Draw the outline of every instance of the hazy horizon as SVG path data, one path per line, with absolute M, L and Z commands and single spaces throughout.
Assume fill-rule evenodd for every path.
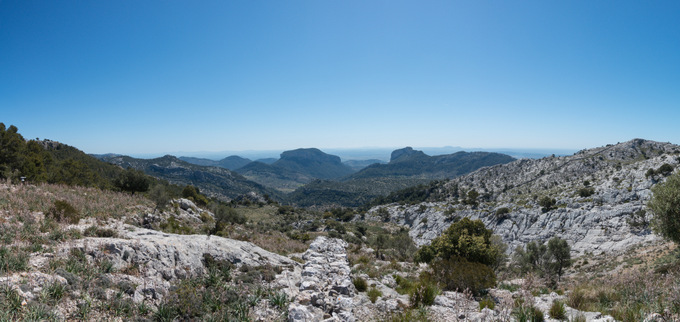
M 481 149 L 562 149 L 575 151 L 637 138 L 680 143 L 680 34 L 678 1 L 461 2 L 455 1 L 213 1 L 190 2 L 144 1 L 4 1 L 0 2 L 0 122 L 15 125 L 26 138 L 47 138 L 75 146 L 89 153 L 160 154 L 170 151 L 207 151 L 288 150 L 304 147 L 357 149 L 363 147 L 431 147 L 460 146 Z
M 217 161 L 230 156 L 237 156 L 253 160 L 269 158 L 274 158 L 278 159 L 281 153 L 289 150 L 250 150 L 232 151 L 226 150 L 224 151 L 172 151 L 159 153 L 137 154 L 127 154 L 114 152 L 102 153 L 103 154 L 114 154 L 125 155 L 137 158 L 148 159 L 161 157 L 166 155 L 170 155 L 178 157 L 193 157 L 213 160 Z M 442 147 L 412 147 L 413 149 L 422 151 L 428 155 L 433 156 L 453 153 L 461 151 L 470 152 L 494 152 L 507 154 L 516 158 L 538 158 L 554 154 L 559 156 L 570 155 L 578 151 L 569 149 L 545 149 L 537 148 L 533 149 L 511 148 L 470 148 L 447 146 Z M 352 148 L 316 148 L 325 153 L 339 156 L 343 161 L 352 160 L 361 160 L 378 159 L 386 162 L 390 160 L 391 152 L 397 149 L 405 148 L 406 146 L 401 147 L 369 147 L 350 149 Z

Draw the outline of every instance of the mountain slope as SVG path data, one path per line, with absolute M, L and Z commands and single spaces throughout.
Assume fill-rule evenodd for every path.
M 452 178 L 473 171 L 482 167 L 511 162 L 516 159 L 500 153 L 478 152 L 457 152 L 452 154 L 435 156 L 429 156 L 422 152 L 409 147 L 393 151 L 389 164 L 373 164 L 350 176 L 346 180 L 353 179 L 387 177 L 413 177 L 427 179 L 441 179 Z
M 576 252 L 598 252 L 623 250 L 633 245 L 658 238 L 649 230 L 650 215 L 646 213 L 645 203 L 651 196 L 650 188 L 665 179 L 669 172 L 659 171 L 664 164 L 677 169 L 680 163 L 680 145 L 635 139 L 624 143 L 580 151 L 571 156 L 546 158 L 535 160 L 523 159 L 510 163 L 484 168 L 464 176 L 440 183 L 434 190 L 429 201 L 411 206 L 384 205 L 371 210 L 377 221 L 377 211 L 381 208 L 387 209 L 392 221 L 412 227 L 410 235 L 419 244 L 425 244 L 438 235 L 457 218 L 468 217 L 481 220 L 513 248 L 533 240 L 543 241 L 555 236 L 568 240 Z M 471 189 L 479 193 L 477 200 L 469 199 Z
M 218 167 L 208 167 L 191 164 L 173 156 L 166 155 L 164 157 L 152 159 L 139 159 L 126 156 L 116 156 L 103 158 L 104 161 L 118 165 L 124 168 L 132 168 L 140 170 L 149 175 L 166 180 L 171 183 L 182 185 L 193 185 L 199 188 L 202 192 L 209 196 L 224 199 L 232 199 L 240 195 L 251 192 L 255 192 L 261 194 L 267 194 L 273 197 L 278 197 L 277 193 L 245 178 L 239 174 L 224 168 Z
M 291 192 L 307 183 L 311 182 L 314 178 L 307 175 L 284 168 L 273 166 L 262 162 L 254 161 L 234 171 L 249 179 L 262 185 L 268 187 L 284 192 Z
M 513 158 L 503 154 L 480 152 L 458 152 L 453 154 L 431 157 L 420 151 L 407 147 L 392 152 L 391 161 L 387 164 L 373 164 L 356 173 L 341 179 L 337 182 L 329 181 L 315 181 L 300 188 L 286 197 L 289 202 L 300 206 L 332 206 L 355 207 L 363 205 L 376 198 L 387 195 L 397 190 L 424 184 L 437 179 L 454 177 L 477 169 L 486 166 L 510 162 Z
M 282 152 L 280 159 L 271 164 L 267 164 L 262 162 L 253 162 L 241 168 L 234 170 L 249 179 L 265 186 L 273 188 L 283 192 L 290 192 L 316 179 L 335 179 L 355 172 L 351 168 L 343 164 L 337 156 L 327 154 L 315 148 L 309 149 L 300 149 Z
M 212 166 L 225 168 L 230 170 L 234 170 L 242 167 L 252 162 L 252 160 L 238 156 L 229 156 L 223 159 L 217 161 L 209 159 L 202 158 L 188 157 L 179 157 L 179 159 L 187 162 L 192 164 L 204 166 Z
M 354 172 L 351 168 L 343 164 L 338 156 L 327 154 L 315 148 L 299 149 L 288 151 L 284 151 L 281 155 L 280 159 L 272 164 L 272 166 L 297 172 L 314 178 L 323 179 L 336 179 L 350 174 Z

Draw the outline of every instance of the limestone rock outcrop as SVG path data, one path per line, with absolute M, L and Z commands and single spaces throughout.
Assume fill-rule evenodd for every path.
M 651 197 L 651 189 L 656 183 L 664 181 L 667 174 L 653 173 L 649 170 L 659 170 L 665 163 L 676 169 L 680 167 L 680 147 L 669 143 L 663 143 L 636 139 L 615 145 L 581 151 L 572 156 L 560 157 L 549 157 L 537 160 L 525 159 L 506 164 L 483 168 L 470 174 L 443 183 L 436 192 L 444 197 L 436 201 L 410 205 L 393 204 L 375 207 L 367 214 L 366 219 L 383 220 L 379 212 L 383 207 L 389 214 L 389 220 L 410 228 L 410 235 L 418 246 L 427 244 L 449 226 L 458 218 L 467 217 L 481 220 L 507 243 L 510 250 L 531 241 L 543 241 L 556 236 L 569 241 L 575 253 L 589 252 L 596 253 L 624 250 L 634 245 L 659 239 L 649 228 L 650 214 L 646 212 L 646 203 Z M 471 205 L 465 202 L 466 192 L 473 190 L 479 192 L 478 205 Z M 546 210 L 538 204 L 542 197 L 554 198 L 556 202 L 555 207 Z M 507 208 L 507 214 L 496 214 L 500 208 Z

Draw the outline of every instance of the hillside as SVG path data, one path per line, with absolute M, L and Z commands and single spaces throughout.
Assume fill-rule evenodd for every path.
M 256 161 L 254 161 L 234 171 L 247 178 L 264 186 L 273 188 L 285 193 L 286 192 L 291 192 L 307 183 L 315 179 L 314 178 L 304 174 L 291 170 Z
M 355 171 L 359 171 L 373 164 L 384 164 L 385 162 L 381 160 L 377 159 L 369 159 L 367 160 L 350 160 L 342 161 L 344 162 L 342 163 L 351 168 Z
M 410 187 L 429 182 L 429 180 L 413 178 L 388 178 L 381 178 L 358 179 L 343 181 L 315 180 L 299 188 L 285 196 L 285 201 L 291 204 L 301 207 L 310 207 L 319 206 L 323 208 L 330 207 L 358 207 L 366 204 L 376 198 L 387 195 L 393 191 Z
M 420 151 L 407 148 L 392 151 L 391 160 L 388 164 L 374 163 L 355 173 L 336 181 L 329 181 L 317 180 L 302 187 L 287 196 L 286 200 L 293 204 L 301 206 L 331 206 L 354 207 L 364 205 L 377 198 L 383 197 L 398 190 L 426 183 L 438 179 L 455 177 L 483 167 L 510 162 L 515 159 L 504 154 L 480 152 L 459 152 L 452 154 L 431 157 Z
M 297 172 L 314 178 L 323 179 L 338 179 L 354 172 L 352 169 L 342 163 L 339 157 L 325 153 L 315 148 L 299 149 L 288 151 L 284 151 L 281 155 L 280 159 L 273 163 L 272 166 Z
M 226 157 L 220 160 L 213 160 L 204 158 L 188 157 L 181 156 L 179 159 L 195 165 L 207 166 L 220 167 L 228 169 L 233 171 L 234 170 L 242 167 L 252 162 L 252 160 L 235 155 Z
M 568 240 L 577 252 L 605 252 L 626 250 L 630 246 L 657 239 L 649 230 L 649 216 L 645 211 L 645 203 L 650 197 L 650 187 L 663 180 L 670 172 L 661 170 L 663 165 L 667 169 L 677 168 L 680 162 L 680 145 L 635 139 L 624 143 L 580 151 L 572 156 L 546 158 L 535 160 L 525 159 L 481 169 L 475 172 L 438 184 L 427 201 L 411 205 L 392 204 L 373 208 L 376 220 L 378 211 L 383 207 L 387 210 L 392 221 L 411 227 L 410 234 L 419 245 L 425 244 L 438 235 L 457 218 L 468 217 L 481 220 L 513 248 L 533 240 L 543 241 L 555 236 Z M 477 192 L 478 197 L 471 201 L 469 193 L 472 189 Z M 555 203 L 547 208 L 541 200 L 546 199 Z
M 392 153 L 390 162 L 387 164 L 373 164 L 350 176 L 344 180 L 386 177 L 413 177 L 427 179 L 447 179 L 471 172 L 482 167 L 511 162 L 516 159 L 500 153 L 478 152 L 466 152 L 462 151 L 451 154 L 434 156 L 429 156 L 422 152 L 408 147 L 407 148 L 396 150 Z
M 139 159 L 126 156 L 103 157 L 104 161 L 126 168 L 131 168 L 140 170 L 147 174 L 167 181 L 174 184 L 183 185 L 193 185 L 199 188 L 201 192 L 211 197 L 215 197 L 220 199 L 229 200 L 250 192 L 255 192 L 261 195 L 268 195 L 273 198 L 277 198 L 279 194 L 274 191 L 248 180 L 239 174 L 224 168 L 218 167 L 208 167 L 191 164 L 181 160 L 176 157 L 168 155 L 160 158 L 150 159 Z
M 263 162 L 254 162 L 234 171 L 241 174 L 245 177 L 264 186 L 273 188 L 283 192 L 290 192 L 316 179 L 336 179 L 354 172 L 351 168 L 343 164 L 339 157 L 325 153 L 315 148 L 309 149 L 299 149 L 288 151 L 284 151 L 279 159 L 269 165 Z

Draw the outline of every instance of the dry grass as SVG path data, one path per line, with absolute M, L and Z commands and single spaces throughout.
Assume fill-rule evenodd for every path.
M 665 274 L 659 274 L 649 270 L 605 276 L 595 280 L 589 279 L 576 283 L 569 294 L 569 306 L 585 311 L 597 311 L 608 314 L 621 321 L 642 321 L 650 314 L 655 313 L 660 314 L 670 321 L 677 321 L 680 317 L 680 272 L 676 271 Z
M 137 211 L 139 206 L 153 208 L 153 204 L 147 199 L 139 195 L 132 195 L 124 193 L 108 191 L 92 188 L 47 184 L 37 185 L 0 185 L 0 211 L 6 216 L 14 216 L 39 212 L 46 213 L 54 204 L 55 200 L 64 200 L 74 207 L 83 218 L 91 217 L 99 219 L 120 218 Z

